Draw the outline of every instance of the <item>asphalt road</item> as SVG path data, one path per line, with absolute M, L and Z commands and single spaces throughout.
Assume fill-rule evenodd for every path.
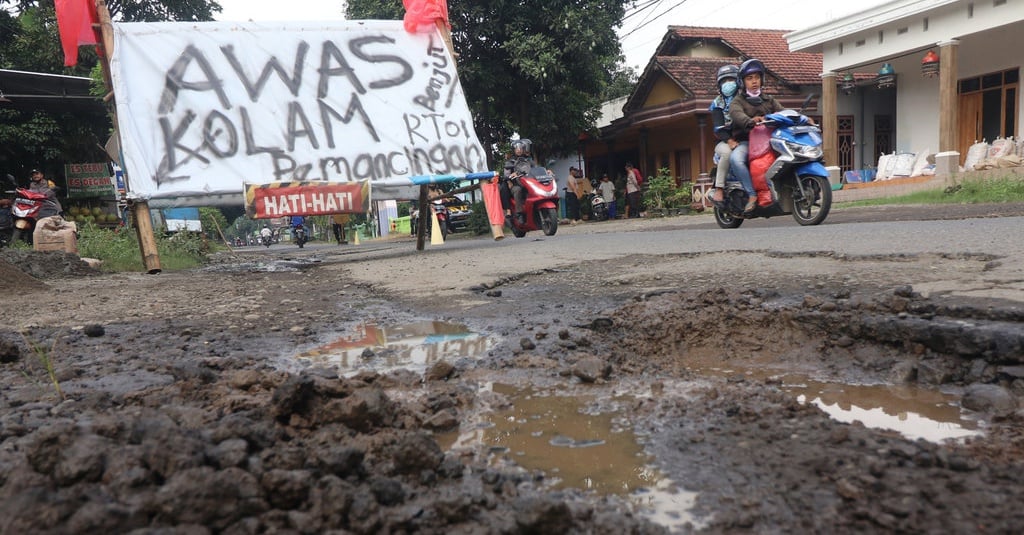
M 286 257 L 307 257 L 350 265 L 351 274 L 367 283 L 390 286 L 399 291 L 464 291 L 465 287 L 527 272 L 564 267 L 585 262 L 608 261 L 638 255 L 706 255 L 735 252 L 735 259 L 756 267 L 769 264 L 772 255 L 810 255 L 841 257 L 970 257 L 987 265 L 982 282 L 977 272 L 965 272 L 940 285 L 945 289 L 967 288 L 987 295 L 1024 301 L 1024 202 L 1019 204 L 896 206 L 838 208 L 820 226 L 800 227 L 790 216 L 746 221 L 740 229 L 719 229 L 709 213 L 676 217 L 622 220 L 559 226 L 556 236 L 547 237 L 538 231 L 518 239 L 509 234 L 498 242 L 487 236 L 471 236 L 466 233 L 452 234 L 444 245 L 426 244 L 425 249 L 417 252 L 414 238 L 404 235 L 339 246 L 333 243 L 310 243 L 302 250 L 291 244 L 241 249 Z M 414 278 L 408 277 L 410 266 L 423 266 Z

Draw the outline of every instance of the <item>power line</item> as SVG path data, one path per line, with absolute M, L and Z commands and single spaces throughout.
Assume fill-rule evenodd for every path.
M 624 15 L 623 20 L 624 21 L 635 16 L 643 13 L 654 6 L 654 4 L 662 2 L 659 0 L 649 0 L 644 4 L 640 5 L 636 7 L 630 12 Z
M 658 0 L 658 4 L 651 8 L 651 9 L 648 13 L 648 15 L 644 17 L 644 19 L 640 21 L 639 25 L 644 25 L 649 18 L 650 14 L 654 12 L 655 9 L 661 5 L 664 0 Z
M 642 21 L 642 23 L 625 34 L 621 38 L 625 38 L 642 29 L 646 26 L 657 21 L 661 17 L 687 2 L 687 0 L 680 0 L 680 1 L 659 14 L 653 18 L 649 20 Z

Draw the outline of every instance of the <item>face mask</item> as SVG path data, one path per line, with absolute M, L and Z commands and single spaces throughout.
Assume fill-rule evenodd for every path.
M 728 81 L 723 83 L 721 87 L 721 91 L 724 96 L 730 97 L 734 95 L 737 89 L 737 83 L 733 81 Z

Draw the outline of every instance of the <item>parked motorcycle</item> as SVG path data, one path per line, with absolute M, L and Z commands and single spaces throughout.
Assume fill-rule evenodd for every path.
M 606 203 L 600 194 L 594 194 L 591 203 L 591 216 L 594 221 L 604 221 L 608 219 L 608 208 Z
M 820 128 L 809 123 L 809 118 L 795 110 L 788 109 L 765 116 L 765 121 L 751 132 L 749 143 L 749 163 L 752 176 L 762 172 L 766 183 L 766 188 L 759 188 L 758 205 L 752 213 L 745 214 L 743 210 L 749 197 L 731 171 L 727 178 L 723 202 L 713 202 L 716 222 L 722 229 L 734 229 L 739 227 L 745 219 L 791 214 L 800 225 L 817 225 L 824 221 L 831 209 L 832 191 L 827 172 L 823 164 L 822 138 Z M 755 178 L 755 189 L 759 182 Z
M 293 228 L 293 241 L 299 248 L 303 248 L 305 243 L 308 241 L 308 236 L 304 227 L 305 226 L 297 226 Z
M 430 204 L 437 219 L 439 228 L 441 232 L 442 240 L 446 240 L 448 235 L 451 231 L 449 210 L 441 199 L 434 199 Z M 419 217 L 419 210 L 414 210 L 411 214 L 411 234 L 416 236 Z M 427 225 L 425 231 L 428 238 L 432 236 L 432 225 Z
M 16 196 L 10 211 L 14 221 L 14 225 L 10 242 L 15 243 L 22 239 L 28 243 L 32 243 L 32 235 L 44 204 L 47 199 L 47 194 L 33 191 L 26 188 L 19 188 L 15 189 Z
M 559 207 L 559 198 L 556 180 L 547 174 L 546 170 L 542 167 L 531 167 L 529 159 L 523 158 L 515 163 L 512 175 L 506 180 L 518 180 L 525 193 L 524 210 L 525 220 L 521 225 L 515 216 L 511 218 L 510 225 L 513 234 L 519 238 L 524 237 L 528 231 L 542 230 L 545 236 L 553 236 L 557 231 Z M 512 214 L 519 213 L 513 195 L 512 204 Z

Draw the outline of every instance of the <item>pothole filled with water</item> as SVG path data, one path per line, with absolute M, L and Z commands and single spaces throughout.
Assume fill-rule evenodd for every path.
M 694 505 L 698 493 L 685 490 L 655 469 L 632 430 L 626 415 L 629 398 L 597 400 L 593 395 L 569 396 L 493 383 L 484 387 L 505 397 L 508 403 L 493 411 L 484 413 L 476 423 L 465 423 L 459 432 L 439 437 L 439 442 L 450 449 L 486 450 L 493 466 L 514 466 L 543 472 L 548 485 L 554 488 L 575 488 L 601 495 L 617 495 L 628 499 L 639 513 L 666 527 L 680 527 L 697 523 L 688 512 Z
M 328 342 L 300 352 L 296 357 L 301 363 L 326 368 L 337 367 L 341 375 L 348 376 L 365 371 L 385 373 L 398 369 L 406 369 L 421 373 L 438 361 L 444 359 L 451 360 L 464 357 L 479 358 L 494 346 L 495 342 L 492 338 L 473 332 L 463 325 L 439 321 L 422 321 L 395 326 L 383 326 L 372 323 L 363 323 L 354 326 L 350 332 Z
M 866 385 L 819 381 L 800 373 L 784 373 L 740 366 L 702 363 L 691 363 L 687 369 L 705 377 L 739 377 L 777 382 L 781 389 L 794 395 L 799 402 L 813 404 L 838 421 L 846 423 L 857 421 L 870 428 L 893 430 L 912 440 L 922 438 L 933 442 L 979 435 L 978 422 L 967 417 L 960 408 L 958 395 L 912 385 L 892 385 L 886 384 Z

